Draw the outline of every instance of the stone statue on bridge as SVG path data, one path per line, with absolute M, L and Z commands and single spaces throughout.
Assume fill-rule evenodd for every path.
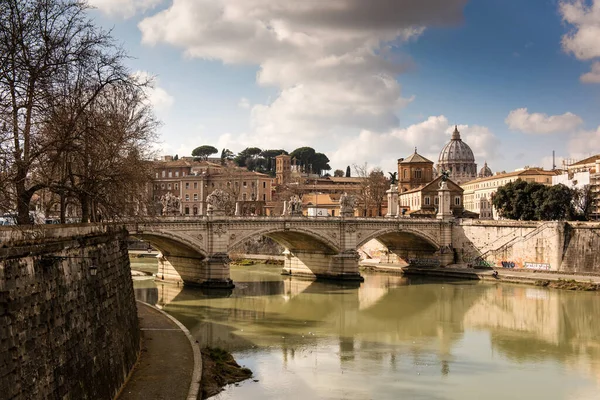
M 289 214 L 293 216 L 296 215 L 302 215 L 302 202 L 298 195 L 293 195 L 290 199 L 288 207 L 289 207 Z
M 160 197 L 160 202 L 162 206 L 162 215 L 175 215 L 180 213 L 180 199 L 176 196 L 171 193 L 172 192 L 168 192 Z
M 207 210 L 210 215 L 225 215 L 225 213 L 231 203 L 231 198 L 230 194 L 220 189 L 215 189 L 212 193 L 208 195 L 206 199 L 207 205 Z
M 340 201 L 340 215 L 344 217 L 349 217 L 354 216 L 355 206 L 356 202 L 356 198 L 354 196 L 348 195 L 345 191 L 340 198 L 339 203 Z

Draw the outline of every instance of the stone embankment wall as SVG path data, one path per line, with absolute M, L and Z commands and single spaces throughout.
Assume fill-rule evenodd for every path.
M 577 272 L 587 272 L 600 273 L 600 223 L 582 223 L 572 222 L 565 225 L 563 236 L 563 248 L 562 263 L 560 268 L 562 271 Z
M 0 228 L 0 379 L 1 397 L 8 399 L 34 399 L 49 398 L 72 399 L 113 399 L 137 360 L 140 347 L 139 327 L 126 243 L 126 232 L 91 226 L 47 227 L 43 226 L 30 229 Z M 97 276 L 92 276 L 90 268 L 97 265 Z
M 472 264 L 476 266 L 488 266 L 500 268 L 580 272 L 600 272 L 600 224 L 596 223 L 563 222 L 555 221 L 503 221 L 464 220 L 456 222 L 453 228 L 453 247 L 457 250 L 456 261 Z

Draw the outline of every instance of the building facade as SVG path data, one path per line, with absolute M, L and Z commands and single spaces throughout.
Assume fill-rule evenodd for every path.
M 417 149 L 415 147 L 415 152 L 405 159 L 403 158 L 398 159 L 398 188 L 400 193 L 406 192 L 422 186 L 430 182 L 434 179 L 433 162 L 417 153 Z
M 169 194 L 179 199 L 178 215 L 206 215 L 207 209 L 206 197 L 216 189 L 220 189 L 230 194 L 234 202 L 239 202 L 238 206 L 242 215 L 265 215 L 265 205 L 272 200 L 272 178 L 267 175 L 240 168 L 232 164 L 223 165 L 206 161 L 180 160 L 175 161 L 167 155 L 163 160 L 154 162 L 154 180 L 152 186 L 152 198 L 157 208 L 156 213 L 162 214 L 161 200 Z
M 553 178 L 553 184 L 563 183 L 568 187 L 582 189 L 589 184 L 591 199 L 590 219 L 596 220 L 600 220 L 600 154 L 595 155 L 567 165 L 565 170 L 559 175 Z
M 560 173 L 557 171 L 550 171 L 539 168 L 525 168 L 514 172 L 504 173 L 498 173 L 494 175 L 469 181 L 460 185 L 464 190 L 464 206 L 466 210 L 479 214 L 479 219 L 499 219 L 498 214 L 492 204 L 492 197 L 499 187 L 511 182 L 521 179 L 527 182 L 535 182 L 547 185 L 552 185 L 552 178 Z
M 435 218 L 439 209 L 439 195 L 438 191 L 440 187 L 441 176 L 426 184 L 416 188 L 398 194 L 398 201 L 401 211 L 401 215 L 413 217 L 422 217 Z M 461 217 L 464 215 L 463 196 L 463 189 L 458 185 L 450 180 L 446 184 L 450 192 L 452 214 L 456 217 Z M 475 215 L 469 214 L 470 217 L 478 217 Z

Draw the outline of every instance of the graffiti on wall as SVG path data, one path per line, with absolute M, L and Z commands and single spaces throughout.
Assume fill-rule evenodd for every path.
M 550 270 L 550 264 L 546 263 L 524 262 L 524 267 L 528 269 L 545 270 Z
M 501 261 L 501 264 L 503 268 L 514 269 L 516 266 L 516 264 L 512 261 Z
M 414 266 L 440 266 L 440 262 L 439 259 L 431 258 L 410 258 L 408 261 L 409 265 Z

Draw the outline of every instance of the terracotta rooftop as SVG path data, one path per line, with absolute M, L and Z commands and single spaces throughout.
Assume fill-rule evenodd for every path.
M 592 156 L 579 161 L 575 163 L 569 165 L 569 167 L 574 166 L 584 165 L 588 164 L 592 164 L 596 162 L 596 160 L 600 159 L 600 154 L 599 154 Z
M 433 162 L 429 160 L 417 153 L 416 149 L 415 147 L 415 152 L 402 161 L 399 162 L 403 164 L 408 163 L 421 163 L 419 162 L 425 163 L 429 163 L 433 164 Z

